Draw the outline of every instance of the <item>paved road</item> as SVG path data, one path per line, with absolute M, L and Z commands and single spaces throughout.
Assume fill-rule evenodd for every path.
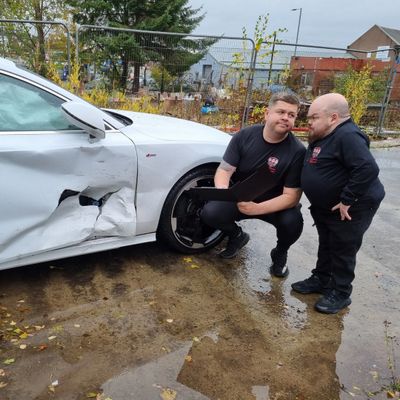
M 217 259 L 215 251 L 195 257 L 187 257 L 169 252 L 156 244 L 138 246 L 104 253 L 0 272 L 0 400 L 53 399 L 74 400 L 91 398 L 121 400 L 183 399 L 188 400 L 346 399 L 384 399 L 393 373 L 400 376 L 400 289 L 399 256 L 400 218 L 400 148 L 374 150 L 388 194 L 367 235 L 359 256 L 352 306 L 338 315 L 328 316 L 313 311 L 316 295 L 301 296 L 291 292 L 290 284 L 309 275 L 315 261 L 317 237 L 304 200 L 305 231 L 292 250 L 289 259 L 291 274 L 284 280 L 272 278 L 268 274 L 269 252 L 274 245 L 274 230 L 258 220 L 242 224 L 251 234 L 251 240 L 236 260 L 224 261 Z M 393 358 L 399 370 L 392 372 Z

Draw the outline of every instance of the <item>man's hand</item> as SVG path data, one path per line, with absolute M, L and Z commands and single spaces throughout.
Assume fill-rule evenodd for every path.
M 344 219 L 350 220 L 352 219 L 348 212 L 350 206 L 345 205 L 340 202 L 331 209 L 331 211 L 334 211 L 339 210 L 340 212 L 342 222 L 343 221 L 346 220 Z
M 240 202 L 238 203 L 237 204 L 238 208 L 241 213 L 251 216 L 258 215 L 260 214 L 259 206 L 261 206 L 257 203 L 253 202 Z

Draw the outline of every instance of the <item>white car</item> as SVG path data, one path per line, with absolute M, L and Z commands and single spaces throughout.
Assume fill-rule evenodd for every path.
M 99 109 L 38 75 L 16 66 L 13 62 L 0 58 L 0 180 L 1 184 L 0 207 L 0 269 L 8 268 L 89 253 L 161 239 L 174 248 L 185 253 L 196 253 L 212 247 L 222 239 L 222 233 L 203 225 L 199 215 L 203 203 L 187 195 L 187 189 L 197 186 L 212 186 L 214 172 L 230 139 L 229 135 L 207 126 L 179 119 L 133 112 Z

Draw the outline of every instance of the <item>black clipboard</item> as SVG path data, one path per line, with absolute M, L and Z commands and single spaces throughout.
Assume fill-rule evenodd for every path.
M 212 187 L 196 187 L 188 190 L 188 194 L 199 199 L 204 200 L 229 201 L 239 202 L 240 201 L 252 201 L 273 187 L 274 183 L 272 182 L 270 172 L 267 163 L 265 162 L 254 172 L 244 180 L 236 183 L 229 188 L 223 189 Z

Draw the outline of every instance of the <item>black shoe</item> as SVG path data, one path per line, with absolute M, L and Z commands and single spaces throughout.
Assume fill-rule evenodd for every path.
M 291 286 L 293 290 L 299 293 L 304 294 L 319 293 L 323 294 L 324 292 L 324 287 L 320 279 L 315 275 L 310 275 L 312 276 L 302 281 L 294 282 Z
M 272 264 L 270 268 L 270 271 L 272 275 L 282 278 L 287 276 L 289 274 L 289 270 L 286 264 L 287 260 L 287 251 L 282 251 L 277 248 L 273 248 L 275 249 L 272 249 L 270 255 L 272 260 Z
M 237 236 L 231 237 L 229 237 L 227 245 L 225 249 L 219 253 L 219 256 L 225 259 L 228 259 L 233 258 L 238 254 L 239 250 L 247 244 L 249 240 L 249 234 L 245 232 L 240 228 L 239 227 L 240 230 Z
M 334 314 L 351 304 L 351 300 L 348 294 L 333 289 L 318 300 L 315 305 L 315 309 L 321 313 Z

